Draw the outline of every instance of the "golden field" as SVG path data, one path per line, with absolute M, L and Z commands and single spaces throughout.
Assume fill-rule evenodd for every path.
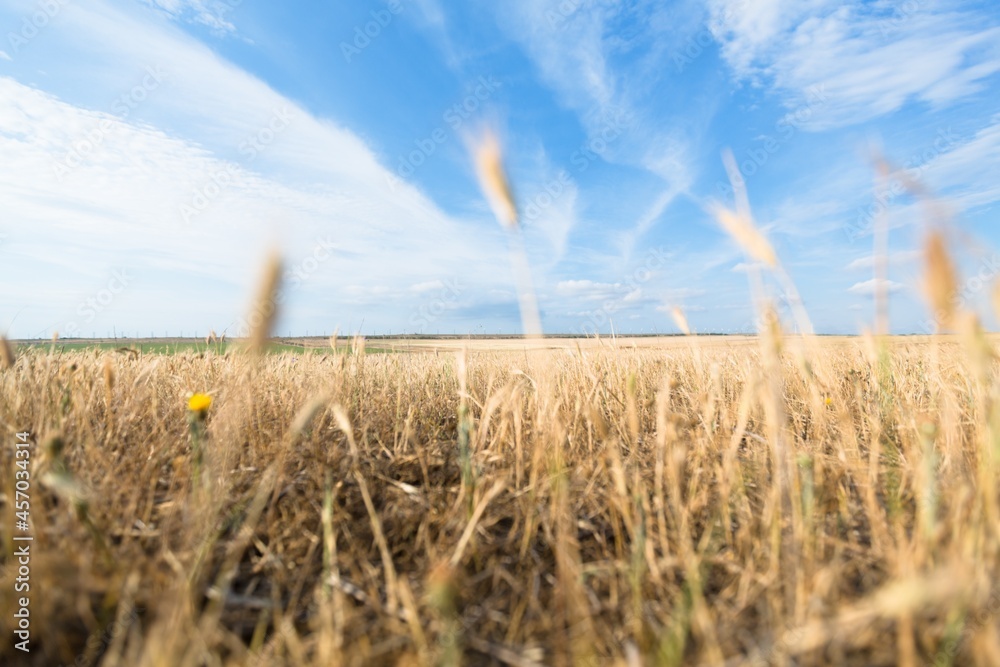
M 3 664 L 140 666 L 233 665 L 839 665 L 1000 665 L 1000 386 L 988 338 L 765 338 L 710 338 L 415 342 L 394 353 L 329 353 L 139 355 L 97 350 L 66 352 L 22 348 L 0 376 L 0 421 L 3 425 L 0 596 Z M 16 562 L 13 555 L 16 432 L 31 432 L 31 654 L 13 650 Z

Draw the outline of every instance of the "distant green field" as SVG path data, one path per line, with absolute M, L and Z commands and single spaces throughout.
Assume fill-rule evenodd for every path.
M 169 355 L 189 352 L 223 354 L 231 347 L 239 348 L 240 343 L 207 343 L 195 341 L 173 342 L 133 342 L 81 341 L 79 342 L 42 342 L 25 344 L 24 347 L 48 350 L 54 347 L 55 352 L 70 352 L 94 349 L 108 351 L 132 351 L 142 354 L 165 354 Z M 278 343 L 271 343 L 266 350 L 270 354 L 291 353 L 300 354 L 333 354 L 329 348 L 316 348 Z M 387 353 L 393 351 L 388 349 L 365 347 L 365 353 Z M 337 354 L 351 354 L 350 346 L 338 347 Z

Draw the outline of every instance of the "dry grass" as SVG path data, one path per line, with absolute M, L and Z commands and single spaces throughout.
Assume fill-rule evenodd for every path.
M 863 339 L 820 341 L 799 349 L 787 339 L 756 345 L 681 339 L 670 344 L 562 346 L 555 349 L 440 351 L 436 354 L 221 356 L 140 357 L 108 353 L 24 351 L 0 377 L 3 560 L 0 569 L 0 653 L 4 664 L 148 665 L 509 664 L 597 665 L 752 664 L 1000 664 L 999 382 L 991 359 L 955 342 Z M 37 438 L 32 467 L 33 558 L 31 563 L 33 654 L 13 651 L 13 433 L 26 428 Z M 204 422 L 186 412 L 186 395 L 205 390 L 215 398 Z

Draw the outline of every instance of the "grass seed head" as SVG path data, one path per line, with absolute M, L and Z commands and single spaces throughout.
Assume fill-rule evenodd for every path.
M 268 257 L 249 320 L 251 327 L 249 339 L 251 352 L 260 353 L 264 351 L 278 316 L 278 305 L 276 296 L 280 286 L 282 270 L 282 263 L 279 254 L 275 252 Z
M 499 142 L 493 133 L 487 133 L 475 151 L 475 158 L 477 173 L 482 190 L 490 204 L 497 219 L 504 228 L 509 229 L 518 226 L 518 214 L 514 198 L 503 163 L 502 153 Z
M 928 299 L 939 319 L 938 325 L 943 328 L 953 326 L 956 312 L 954 296 L 957 292 L 956 270 L 949 254 L 942 234 L 934 230 L 928 237 L 925 248 L 925 257 L 927 265 L 925 288 Z
M 777 267 L 777 256 L 770 243 L 767 239 L 757 228 L 750 217 L 728 209 L 720 205 L 715 205 L 713 213 L 720 225 L 744 250 L 750 257 L 772 268 Z
M 0 336 L 0 369 L 8 369 L 14 366 L 16 359 L 15 353 L 13 347 L 6 337 Z
M 671 315 L 678 328 L 686 335 L 690 335 L 690 329 L 687 318 L 682 310 L 678 306 L 671 309 Z
M 1000 319 L 1000 280 L 998 279 L 994 285 L 992 296 L 993 306 L 995 315 Z
M 106 358 L 103 367 L 103 372 L 106 391 L 110 393 L 113 389 L 115 384 L 115 372 L 114 367 L 110 358 Z

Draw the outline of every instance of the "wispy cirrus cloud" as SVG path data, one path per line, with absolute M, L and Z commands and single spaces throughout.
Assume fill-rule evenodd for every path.
M 625 117 L 624 127 L 604 148 L 600 157 L 607 162 L 641 168 L 659 179 L 661 186 L 642 190 L 646 201 L 629 229 L 623 232 L 619 243 L 627 256 L 639 238 L 647 232 L 677 198 L 688 192 L 694 180 L 698 136 L 679 128 L 680 115 L 673 109 L 677 123 L 664 118 L 665 110 L 650 104 L 650 89 L 667 81 L 673 72 L 664 70 L 662 64 L 686 35 L 678 35 L 677 13 L 690 18 L 690 14 L 655 2 L 642 1 L 628 4 L 600 2 L 551 4 L 517 0 L 496 13 L 510 36 L 522 46 L 538 70 L 541 78 L 556 94 L 562 103 L 576 112 L 582 126 L 592 139 L 606 133 L 609 123 Z M 627 39 L 616 29 L 629 24 Z M 685 123 L 698 116 L 684 115 Z
M 879 281 L 875 279 L 856 283 L 846 290 L 853 294 L 864 296 L 874 296 L 880 284 L 883 285 L 888 293 L 895 293 L 903 290 L 905 286 L 903 284 L 889 280 Z
M 808 123 L 814 130 L 860 123 L 893 112 L 912 100 L 939 107 L 985 89 L 988 78 L 1000 71 L 1000 16 L 991 18 L 961 2 L 946 0 L 920 2 L 915 11 L 904 14 L 885 3 L 843 3 L 832 0 L 765 0 L 749 3 L 742 0 L 710 0 L 715 35 L 721 46 L 723 56 L 737 77 L 773 86 L 786 96 L 789 107 L 800 103 L 814 87 L 821 85 L 830 99 L 828 107 Z
M 178 20 L 203 25 L 218 33 L 236 33 L 236 26 L 227 18 L 232 11 L 241 4 L 243 0 L 143 0 L 149 5 Z
M 909 265 L 919 260 L 924 254 L 918 250 L 911 250 L 907 251 L 900 251 L 894 252 L 888 255 L 887 260 L 889 265 Z M 844 269 L 850 271 L 870 270 L 874 268 L 876 264 L 876 258 L 872 255 L 867 255 L 851 261 Z
M 128 270 L 129 286 L 93 323 L 99 334 L 105 325 L 222 326 L 243 308 L 265 247 L 279 239 L 289 265 L 287 324 L 300 331 L 362 322 L 376 329 L 472 330 L 486 317 L 492 330 L 519 322 L 509 271 L 506 240 L 478 195 L 458 135 L 423 149 L 449 108 L 483 75 L 503 84 L 462 121 L 463 133 L 493 118 L 506 138 L 508 169 L 522 209 L 522 230 L 547 331 L 670 326 L 663 304 L 682 305 L 699 331 L 739 330 L 753 324 L 741 250 L 713 224 L 703 205 L 729 182 L 717 156 L 726 145 L 738 156 L 757 222 L 774 243 L 820 330 L 848 332 L 843 312 L 871 296 L 871 249 L 873 220 L 886 214 L 894 256 L 888 277 L 916 285 L 917 262 L 900 260 L 900 249 L 918 246 L 925 213 L 905 189 L 879 190 L 866 137 L 878 136 L 888 158 L 950 205 L 951 219 L 982 247 L 998 243 L 991 210 L 1000 198 L 1000 120 L 991 94 L 997 78 L 1000 15 L 985 1 L 921 0 L 906 3 L 767 0 L 514 0 L 491 11 L 442 0 L 402 0 L 400 17 L 362 61 L 324 60 L 333 26 L 345 34 L 377 17 L 357 3 L 330 3 L 306 13 L 243 0 L 72 0 L 18 51 L 0 52 L 0 200 L 3 204 L 0 284 L 16 283 L 19 293 L 0 292 L 0 309 L 16 317 L 17 332 L 31 335 L 61 326 L 82 300 L 105 288 L 114 270 Z M 903 331 L 921 311 L 918 290 L 894 286 L 893 313 Z M 33 0 L 0 2 L 2 22 L 35 33 Z M 391 168 L 417 145 L 423 169 L 406 175 Z M 802 103 L 819 86 L 821 104 Z M 241 32 L 257 41 L 233 44 Z
M 623 290 L 623 283 L 602 283 L 587 279 L 559 281 L 556 286 L 556 294 L 562 297 L 572 298 L 593 301 L 607 299 L 620 294 Z M 626 293 L 634 292 L 635 288 L 626 290 Z
M 333 257 L 301 278 L 291 273 L 287 317 L 299 326 L 332 327 L 348 313 L 368 312 L 370 324 L 391 323 L 392 311 L 408 306 L 407 286 L 461 274 L 468 288 L 465 298 L 470 308 L 490 286 L 505 285 L 506 258 L 493 251 L 504 239 L 492 222 L 458 219 L 441 211 L 424 193 L 407 183 L 388 188 L 389 171 L 357 134 L 315 114 L 219 56 L 172 25 L 93 1 L 80 1 L 67 12 L 67 22 L 49 27 L 70 48 L 82 49 L 64 67 L 87 69 L 100 59 L 106 79 L 94 79 L 114 99 L 117 80 L 129 81 L 137 63 L 165 63 L 162 87 L 127 118 L 106 109 L 91 109 L 10 77 L 0 77 L 0 190 L 5 223 L 18 230 L 5 245 L 0 281 L 21 286 L 0 296 L 0 307 L 13 312 L 29 304 L 16 323 L 16 335 L 48 335 L 74 318 L 81 298 L 116 267 L 135 271 L 127 291 L 93 325 L 147 323 L 153 328 L 222 327 L 240 313 L 264 249 L 275 242 L 284 250 L 290 269 L 313 261 L 309 255 L 320 243 Z M 208 202 L 187 220 L 182 210 L 200 196 Z M 197 298 L 160 298 L 173 287 Z M 57 170 L 75 150 L 79 155 L 68 172 Z M 279 133 L 273 132 L 275 113 L 288 117 Z M 351 290 L 342 289 L 344 274 L 352 277 Z M 27 283 L 17 277 L 30 274 L 39 277 Z

